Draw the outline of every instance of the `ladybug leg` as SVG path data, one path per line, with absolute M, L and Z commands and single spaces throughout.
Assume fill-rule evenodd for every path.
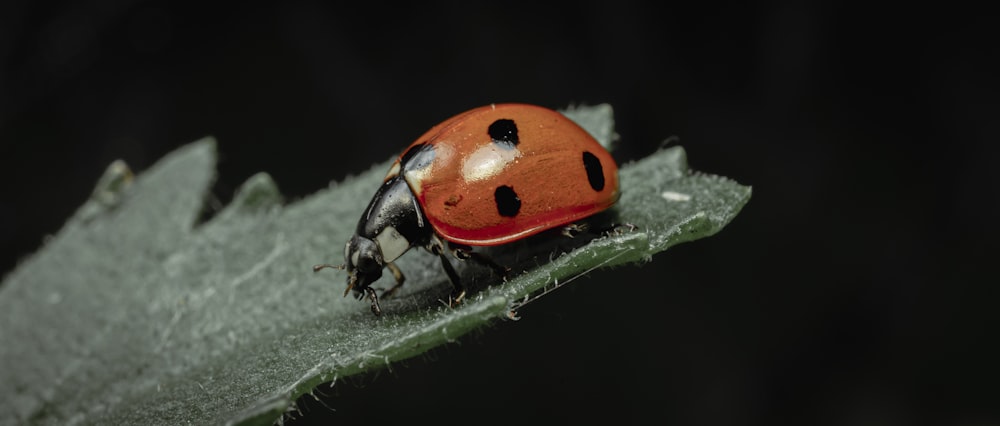
M 466 290 L 462 284 L 458 275 L 454 268 L 443 253 L 438 252 L 438 255 L 441 260 L 442 266 L 449 278 L 454 288 L 451 295 L 450 294 L 448 306 L 454 306 L 461 302 L 466 294 Z
M 377 316 L 380 316 L 382 311 L 379 305 L 377 296 L 375 290 L 370 287 L 366 287 L 365 292 L 370 300 L 371 302 L 371 312 Z
M 587 223 L 574 223 L 563 226 L 561 234 L 567 237 L 572 238 L 584 232 L 590 232 L 598 236 L 609 235 L 620 235 L 625 233 L 634 231 L 637 227 L 636 225 L 629 223 L 616 223 L 597 230 L 592 230 Z
M 639 226 L 629 223 L 621 223 L 619 224 L 614 224 L 602 230 L 602 234 L 613 235 L 620 235 L 628 232 L 632 232 L 636 230 Z
M 561 234 L 569 238 L 573 238 L 577 235 L 588 230 L 589 226 L 585 223 L 570 223 L 572 224 L 565 225 L 562 229 Z
M 472 251 L 471 247 L 450 244 L 449 247 L 452 251 L 455 257 L 463 261 L 468 260 L 474 261 L 480 265 L 485 266 L 490 268 L 505 281 L 509 278 L 510 268 L 497 263 L 491 258 L 481 253 Z
M 448 306 L 452 307 L 461 302 L 466 294 L 466 290 L 462 284 L 459 276 L 450 262 L 445 255 L 444 243 L 436 235 L 432 235 L 431 239 L 424 247 L 433 254 L 439 257 L 441 264 L 454 288 L 449 298 Z
M 392 274 L 396 282 L 394 286 L 386 290 L 382 293 L 382 297 L 385 298 L 390 296 L 398 290 L 402 286 L 405 281 L 405 277 L 399 267 L 392 262 L 388 262 L 385 266 L 387 267 Z

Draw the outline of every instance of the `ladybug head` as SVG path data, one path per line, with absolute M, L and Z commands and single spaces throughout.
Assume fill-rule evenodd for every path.
M 345 295 L 352 289 L 361 294 L 373 282 L 380 278 L 385 265 L 381 250 L 377 244 L 370 239 L 355 234 L 345 246 L 345 263 L 348 274 L 348 286 L 345 291 Z

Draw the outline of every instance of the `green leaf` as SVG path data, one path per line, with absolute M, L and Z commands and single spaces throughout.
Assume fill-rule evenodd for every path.
M 497 257 L 511 259 L 520 273 L 506 284 L 473 266 L 461 269 L 472 291 L 456 309 L 439 302 L 451 290 L 436 258 L 421 250 L 413 250 L 397 262 L 408 278 L 399 295 L 383 300 L 383 317 L 372 316 L 367 303 L 343 296 L 344 272 L 327 270 L 313 274 L 313 263 L 337 262 L 365 204 L 344 200 L 368 200 L 389 166 L 388 162 L 287 206 L 268 175 L 258 174 L 243 185 L 232 203 L 204 224 L 195 225 L 215 173 L 215 142 L 207 138 L 177 150 L 135 179 L 122 162 L 113 163 L 90 199 L 38 253 L 23 262 L 3 280 L 0 297 L 0 422 L 54 424 L 77 423 L 153 424 L 210 423 L 266 424 L 277 420 L 301 396 L 323 382 L 381 368 L 455 339 L 474 329 L 504 318 L 515 318 L 524 304 L 594 268 L 649 261 L 652 255 L 678 243 L 709 236 L 730 222 L 750 197 L 750 189 L 721 177 L 688 172 L 683 148 L 670 147 L 621 169 L 622 196 L 610 219 L 633 225 L 594 240 L 555 238 L 553 246 L 512 245 L 498 250 Z M 607 145 L 614 137 L 610 105 L 568 110 L 568 114 Z M 569 242 L 580 246 L 566 253 L 559 245 Z M 390 275 L 375 286 L 385 286 Z

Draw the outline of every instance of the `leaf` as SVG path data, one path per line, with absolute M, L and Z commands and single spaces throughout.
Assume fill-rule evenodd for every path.
M 421 250 L 413 250 L 397 262 L 408 276 L 400 295 L 384 300 L 382 318 L 371 315 L 367 303 L 343 296 L 344 273 L 326 270 L 314 275 L 310 266 L 326 261 L 337 262 L 365 204 L 342 200 L 368 200 L 389 166 L 387 162 L 293 204 L 282 205 L 282 197 L 268 174 L 257 174 L 243 185 L 232 203 L 205 223 L 195 224 L 213 178 L 216 159 L 214 140 L 205 139 L 179 149 L 135 179 L 120 161 L 111 165 L 91 198 L 42 249 L 6 277 L 0 291 L 0 422 L 11 423 L 65 424 L 70 423 L 158 424 L 201 423 L 265 424 L 274 422 L 302 395 L 321 383 L 383 367 L 458 338 L 469 331 L 503 318 L 516 318 L 517 310 L 538 296 L 595 268 L 647 261 L 671 245 L 711 235 L 730 222 L 749 199 L 750 189 L 721 177 L 688 172 L 683 148 L 668 148 L 621 168 L 622 196 L 610 219 L 636 227 L 592 240 L 553 238 L 554 246 L 533 246 L 533 241 L 501 248 L 496 254 L 525 272 L 504 283 L 472 266 L 461 269 L 471 286 L 470 296 L 455 309 L 439 302 L 451 290 L 435 258 Z M 610 105 L 569 110 L 568 114 L 607 145 L 614 138 Z M 568 240 L 582 246 L 563 253 Z

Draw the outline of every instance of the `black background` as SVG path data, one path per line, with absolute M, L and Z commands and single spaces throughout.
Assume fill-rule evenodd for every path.
M 123 1 L 56 4 L 6 2 L 0 9 L 0 231 L 3 272 L 40 246 L 86 198 L 105 167 L 119 157 L 140 172 L 174 148 L 206 135 L 218 137 L 221 162 L 215 194 L 224 204 L 241 182 L 257 171 L 268 171 L 292 201 L 388 158 L 437 121 L 472 107 L 494 102 L 529 102 L 551 107 L 608 102 L 614 106 L 621 142 L 614 155 L 622 163 L 650 154 L 669 136 L 679 136 L 694 169 L 724 175 L 755 188 L 753 198 L 732 224 L 715 237 L 673 248 L 643 267 L 600 271 L 522 310 L 520 322 L 505 322 L 382 372 L 324 387 L 323 405 L 306 397 L 296 418 L 303 423 L 437 421 L 495 423 L 594 421 L 718 424 L 965 424 L 998 422 L 997 278 L 995 274 L 998 116 L 996 17 L 977 10 L 786 2 L 757 5 L 706 4 L 699 7 L 622 2 L 577 2 L 560 6 L 525 3 L 335 5 L 312 1 L 216 7 Z

